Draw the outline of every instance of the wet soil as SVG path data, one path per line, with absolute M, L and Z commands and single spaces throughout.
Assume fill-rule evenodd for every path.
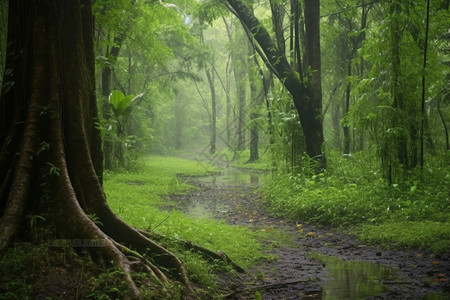
M 265 177 L 257 174 L 247 172 L 245 179 L 232 177 L 228 174 L 217 177 L 213 176 L 182 179 L 200 188 L 185 195 L 173 195 L 170 199 L 176 201 L 178 209 L 188 214 L 225 220 L 229 224 L 244 225 L 253 230 L 269 230 L 275 228 L 292 238 L 292 244 L 275 247 L 267 245 L 267 254 L 275 255 L 278 259 L 262 261 L 242 275 L 236 277 L 220 274 L 219 279 L 224 299 L 450 299 L 450 286 L 448 280 L 450 273 L 450 253 L 434 255 L 423 251 L 388 249 L 372 245 L 364 245 L 356 237 L 336 229 L 304 224 L 272 216 L 267 211 L 263 204 L 258 188 Z

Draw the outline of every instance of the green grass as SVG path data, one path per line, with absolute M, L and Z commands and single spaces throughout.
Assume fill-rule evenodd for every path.
M 367 224 L 361 226 L 357 229 L 355 231 L 363 241 L 380 244 L 390 244 L 404 248 L 409 248 L 413 246 L 420 249 L 427 249 L 437 253 L 442 252 L 448 252 L 450 248 L 450 222 L 436 222 L 423 220 L 421 221 L 401 221 L 384 223 L 377 225 L 371 225 Z
M 206 164 L 179 158 L 155 156 L 148 156 L 143 159 L 140 170 L 126 173 L 106 173 L 104 185 L 109 204 L 119 217 L 132 226 L 139 228 L 148 229 L 164 235 L 170 238 L 178 238 L 192 241 L 214 251 L 220 250 L 224 252 L 236 263 L 245 269 L 264 256 L 262 252 L 261 245 L 258 241 L 260 234 L 239 226 L 230 226 L 222 222 L 204 218 L 193 218 L 175 210 L 165 211 L 160 208 L 169 204 L 165 198 L 168 194 L 185 192 L 195 187 L 187 185 L 175 176 L 181 174 L 190 176 L 204 175 L 217 170 Z M 195 269 L 191 276 L 202 277 Z M 191 262 L 190 265 L 200 266 L 200 262 L 195 263 Z
M 72 298 L 95 299 L 119 299 L 124 298 L 127 287 L 123 280 L 122 272 L 116 267 L 103 268 L 98 266 L 87 253 L 76 251 L 71 247 L 55 247 L 51 241 L 34 244 L 23 242 L 17 242 L 7 249 L 0 258 L 0 299 L 32 299 L 36 298 L 55 299 Z M 60 294 L 62 290 L 67 292 L 64 297 Z M 146 281 L 154 285 L 154 282 Z
M 436 252 L 449 251 L 450 233 L 446 228 L 450 228 L 450 197 L 448 188 L 450 184 L 449 167 L 436 165 L 426 168 L 422 174 L 409 174 L 409 180 L 390 186 L 383 180 L 377 170 L 378 166 L 370 160 L 361 155 L 355 155 L 349 159 L 333 156 L 327 172 L 312 177 L 277 174 L 264 186 L 264 198 L 273 213 L 285 216 L 298 221 L 321 224 L 338 228 L 354 228 L 354 232 L 367 242 L 393 244 L 408 248 L 412 247 L 424 249 L 431 249 Z
M 271 169 L 271 165 L 270 161 L 269 154 L 260 150 L 259 155 L 259 159 L 253 162 L 249 163 L 248 161 L 250 157 L 250 150 L 234 151 L 228 149 L 224 149 L 212 155 L 208 155 L 210 159 L 214 160 L 216 158 L 229 162 L 231 166 L 238 168 L 266 171 Z
M 204 288 L 197 293 L 200 298 L 208 299 L 217 293 L 216 273 L 231 270 L 221 262 L 208 261 L 197 254 L 181 248 L 174 242 L 175 238 L 190 240 L 214 251 L 222 250 L 236 263 L 246 269 L 260 259 L 266 257 L 262 252 L 261 242 L 272 239 L 272 235 L 252 231 L 243 227 L 227 225 L 223 222 L 202 218 L 198 219 L 187 216 L 175 210 L 169 212 L 161 210 L 161 206 L 167 205 L 166 196 L 172 193 L 184 193 L 193 188 L 177 178 L 177 174 L 192 176 L 204 175 L 218 170 L 206 164 L 173 157 L 149 156 L 139 161 L 133 171 L 105 172 L 104 186 L 109 205 L 123 220 L 136 227 L 148 229 L 165 235 L 169 238 L 160 242 L 178 256 L 184 263 L 192 282 L 201 284 Z M 126 290 L 121 271 L 115 266 L 101 268 L 87 255 L 76 252 L 70 247 L 56 247 L 51 240 L 34 244 L 21 242 L 13 245 L 0 256 L 0 299 L 21 299 L 32 298 L 45 289 L 48 294 L 47 286 L 53 284 L 56 279 L 61 280 L 61 288 L 76 292 L 79 297 L 90 299 L 122 299 Z M 161 295 L 162 291 L 161 285 L 144 273 L 134 273 L 133 278 L 141 284 L 140 288 L 144 299 L 179 299 L 177 286 L 166 286 L 166 295 Z M 34 216 L 38 219 L 30 222 L 30 226 L 35 227 L 35 222 L 40 220 L 41 216 Z M 59 299 L 57 295 L 49 294 L 50 298 Z

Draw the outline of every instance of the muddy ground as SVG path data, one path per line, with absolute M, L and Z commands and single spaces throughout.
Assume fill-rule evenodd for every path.
M 270 216 L 262 203 L 258 187 L 262 178 L 249 175 L 248 180 L 231 180 L 227 174 L 217 177 L 182 178 L 192 184 L 198 186 L 199 190 L 192 190 L 189 194 L 171 196 L 178 204 L 177 209 L 194 215 L 200 212 L 212 218 L 223 219 L 229 224 L 245 225 L 254 230 L 278 228 L 287 235 L 292 236 L 293 244 L 276 247 L 267 247 L 269 254 L 277 255 L 278 259 L 263 261 L 239 278 L 221 275 L 220 282 L 223 291 L 224 299 L 257 299 L 260 294 L 262 299 L 450 299 L 450 286 L 448 280 L 450 276 L 450 253 L 435 255 L 422 251 L 410 250 L 406 251 L 389 249 L 363 244 L 353 236 L 338 230 L 310 225 L 297 225 L 302 221 L 294 222 Z M 327 260 L 328 256 L 338 261 L 337 265 Z M 322 257 L 317 257 L 317 253 L 327 255 Z M 315 259 L 309 256 L 316 252 Z M 301 234 L 298 229 L 304 229 Z

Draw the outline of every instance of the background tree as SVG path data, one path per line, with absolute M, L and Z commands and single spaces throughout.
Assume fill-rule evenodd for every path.
M 298 72 L 292 68 L 287 59 L 284 49 L 280 49 L 280 45 L 281 41 L 275 43 L 261 22 L 256 18 L 254 13 L 240 0 L 228 0 L 229 8 L 240 20 L 245 28 L 250 31 L 261 49 L 265 56 L 263 59 L 266 63 L 271 71 L 277 76 L 291 95 L 300 118 L 304 134 L 306 147 L 306 154 L 311 157 L 318 160 L 321 169 L 325 166 L 325 158 L 323 154 L 322 148 L 324 140 L 323 136 L 322 115 L 321 113 L 322 107 L 320 53 L 319 28 L 319 1 L 305 1 L 305 53 L 304 58 L 305 62 L 303 72 Z
M 386 4 L 375 5 L 372 12 L 375 18 L 383 18 L 387 22 L 382 24 L 371 22 L 370 37 L 363 44 L 360 54 L 364 59 L 368 72 L 360 78 L 355 88 L 358 99 L 351 111 L 351 115 L 355 118 L 354 127 L 362 127 L 368 130 L 371 141 L 377 150 L 385 177 L 390 183 L 400 180 L 411 170 L 418 166 L 420 149 L 420 125 L 423 117 L 425 125 L 430 115 L 434 110 L 433 106 L 429 106 L 424 115 L 421 114 L 422 92 L 428 92 L 430 87 L 442 86 L 443 70 L 435 46 L 430 46 L 428 53 L 429 62 L 435 66 L 432 70 L 427 68 L 426 72 L 428 87 L 423 91 L 421 83 L 422 79 L 425 35 L 426 3 L 408 3 L 397 1 L 393 1 Z M 442 32 L 443 24 L 438 21 L 430 29 L 430 39 L 436 39 Z M 436 15 L 448 13 L 441 10 L 437 2 L 431 9 Z M 427 147 L 429 152 L 434 153 L 431 139 Z M 425 127 L 425 135 L 430 131 Z M 381 43 L 375 40 L 381 37 Z
M 109 98 L 112 91 L 111 86 L 114 67 L 119 55 L 121 49 L 126 39 L 126 33 L 133 25 L 133 20 L 136 16 L 135 14 L 136 10 L 133 5 L 134 1 L 127 0 L 111 2 L 101 0 L 94 2 L 94 11 L 97 21 L 96 23 L 97 27 L 96 41 L 97 49 L 104 52 L 97 57 L 97 61 L 101 68 L 100 72 L 101 76 L 101 96 L 100 98 L 102 118 L 105 123 L 112 123 L 112 115 Z M 112 169 L 114 164 L 113 157 L 119 157 L 119 161 L 123 164 L 123 150 L 121 146 L 113 136 L 111 130 L 106 130 L 104 136 L 103 148 L 105 160 L 105 169 Z M 131 92 L 123 90 L 122 93 L 131 93 Z

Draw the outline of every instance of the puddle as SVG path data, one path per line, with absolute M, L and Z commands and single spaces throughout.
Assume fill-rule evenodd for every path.
M 228 210 L 230 208 L 224 205 L 219 205 L 214 202 L 209 204 L 201 202 L 194 202 L 189 205 L 185 207 L 183 211 L 188 215 L 195 218 L 207 218 L 211 219 L 215 218 L 216 214 L 219 213 L 226 213 Z
M 258 186 L 262 185 L 265 181 L 265 177 L 271 173 L 260 171 L 256 171 L 244 169 L 229 167 L 221 172 L 207 176 L 198 178 L 197 180 L 204 183 L 208 183 L 216 185 L 225 184 L 243 184 L 253 186 Z
M 307 256 L 323 263 L 328 272 L 327 275 L 329 279 L 322 288 L 323 296 L 320 298 L 325 300 L 340 299 L 364 299 L 378 295 L 387 289 L 382 282 L 394 282 L 397 278 L 397 271 L 392 268 L 372 263 L 350 260 L 352 261 L 345 261 L 337 257 L 324 255 L 317 253 L 312 253 Z
M 250 170 L 246 169 L 230 167 L 219 173 L 198 177 L 193 177 L 193 181 L 202 183 L 208 185 L 214 185 L 226 195 L 228 190 L 233 190 L 236 186 L 249 187 L 259 187 L 265 182 L 266 176 L 270 176 L 269 172 Z M 220 197 L 210 197 L 206 199 L 198 199 L 196 195 L 186 197 L 180 197 L 184 200 L 177 203 L 177 209 L 190 216 L 197 218 L 216 218 L 227 214 L 230 209 L 230 207 L 221 203 Z M 185 180 L 189 182 L 189 177 Z

